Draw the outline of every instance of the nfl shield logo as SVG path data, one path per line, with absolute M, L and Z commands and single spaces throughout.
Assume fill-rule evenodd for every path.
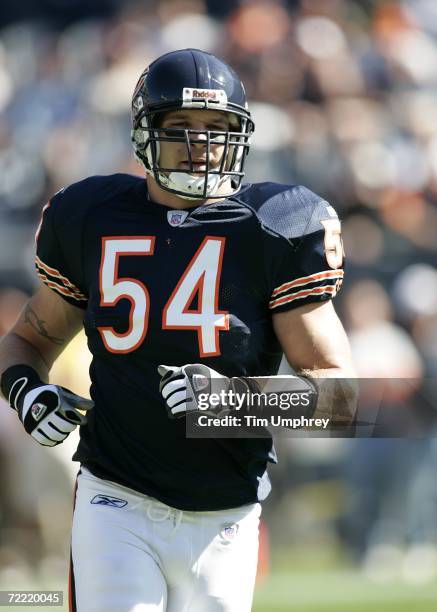
M 178 210 L 172 210 L 167 212 L 167 218 L 170 225 L 174 227 L 177 226 L 181 225 L 186 218 L 188 214 L 188 211 Z

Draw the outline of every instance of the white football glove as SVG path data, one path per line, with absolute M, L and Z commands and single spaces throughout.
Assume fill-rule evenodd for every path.
M 212 411 L 217 414 L 223 411 L 223 406 L 204 408 L 199 408 L 199 395 L 204 394 L 210 395 L 213 393 L 218 395 L 222 391 L 228 392 L 231 387 L 231 380 L 205 365 L 201 364 L 188 364 L 181 367 L 161 365 L 158 368 L 158 373 L 162 376 L 160 383 L 159 390 L 165 401 L 167 410 L 170 417 L 183 417 L 188 413 L 201 410 L 210 412 Z
M 80 411 L 89 411 L 94 405 L 92 401 L 79 396 L 62 387 L 49 384 L 42 384 L 24 392 L 22 398 L 16 397 L 15 406 L 25 429 L 38 443 L 44 446 L 54 446 L 62 443 L 69 434 L 79 425 L 85 424 L 87 419 L 85 414 Z

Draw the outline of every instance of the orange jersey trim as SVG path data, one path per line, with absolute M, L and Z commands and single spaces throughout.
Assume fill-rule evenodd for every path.
M 304 290 L 300 291 L 289 296 L 285 296 L 271 301 L 269 303 L 269 308 L 273 309 L 284 304 L 290 303 L 295 300 L 315 295 L 321 295 L 325 293 L 329 294 L 333 297 L 337 292 L 337 287 L 333 285 L 326 286 L 318 287 L 312 289 Z
M 45 274 L 38 272 L 37 274 L 39 277 L 47 286 L 68 297 L 70 297 L 78 301 L 87 301 L 87 297 L 80 293 L 76 293 L 59 284 L 54 281 L 49 280 Z
M 48 284 L 50 283 L 66 292 L 65 295 L 70 295 L 79 299 L 87 300 L 86 296 L 70 281 L 57 270 L 47 265 L 36 255 L 35 262 L 38 269 L 38 276 Z M 49 280 L 44 271 L 51 277 L 58 279 L 63 284 L 58 284 L 54 279 Z
M 273 298 L 277 295 L 286 291 L 292 288 L 306 285 L 320 280 L 329 279 L 343 278 L 344 274 L 344 270 L 330 270 L 317 273 L 296 279 L 283 284 L 274 289 L 271 297 Z
M 47 265 L 36 255 L 35 260 L 36 265 L 51 276 L 55 277 L 60 279 L 64 285 L 77 293 L 83 295 L 79 289 L 66 277 L 61 274 L 60 271 Z

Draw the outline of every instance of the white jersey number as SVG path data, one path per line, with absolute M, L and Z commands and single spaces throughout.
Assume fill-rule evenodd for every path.
M 118 333 L 111 327 L 97 327 L 107 350 L 114 353 L 128 353 L 136 349 L 143 341 L 147 332 L 150 300 L 147 288 L 139 281 L 133 278 L 118 278 L 118 264 L 120 256 L 138 256 L 153 255 L 155 237 L 140 236 L 142 237 L 106 237 L 102 239 L 102 256 L 100 270 L 100 289 L 101 297 L 100 306 L 114 306 L 120 299 L 125 298 L 129 299 L 131 303 L 128 330 L 124 333 Z
M 229 329 L 228 315 L 227 311 L 218 311 L 218 305 L 219 287 L 225 238 L 206 236 L 199 247 L 171 295 L 164 309 L 162 322 L 164 329 L 191 329 L 196 330 L 198 335 L 199 351 L 201 357 L 219 355 L 219 330 Z M 197 293 L 198 304 L 196 309 L 189 308 Z
M 344 249 L 341 234 L 341 224 L 339 219 L 329 219 L 323 220 L 321 222 L 325 229 L 324 245 L 325 247 L 325 255 L 327 262 L 332 269 L 337 269 L 341 267 L 344 257 Z
M 228 311 L 218 311 L 218 297 L 225 238 L 206 236 L 193 257 L 167 302 L 163 312 L 162 325 L 163 329 L 184 329 L 196 331 L 198 336 L 199 352 L 201 357 L 220 355 L 219 338 L 219 330 L 229 329 Z M 150 236 L 137 237 L 103 237 L 100 279 L 101 306 L 114 306 L 121 298 L 128 298 L 131 303 L 128 331 L 120 334 L 111 327 L 97 327 L 108 351 L 122 354 L 132 352 L 140 346 L 146 336 L 150 309 L 150 300 L 149 293 L 145 285 L 136 279 L 118 277 L 118 262 L 120 256 L 138 256 L 153 255 L 155 238 Z M 191 304 L 197 295 L 197 308 L 190 309 Z

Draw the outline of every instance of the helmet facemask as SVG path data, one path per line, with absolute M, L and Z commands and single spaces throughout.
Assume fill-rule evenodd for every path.
M 223 198 L 229 197 L 239 189 L 244 173 L 244 162 L 250 146 L 250 137 L 253 130 L 253 124 L 251 120 L 233 113 L 227 113 L 231 118 L 229 130 L 201 130 L 160 127 L 158 114 L 139 112 L 136 118 L 132 135 L 136 156 L 144 166 L 147 173 L 154 177 L 160 188 L 189 200 Z M 160 166 L 160 145 L 164 142 L 183 143 L 186 147 L 188 165 L 187 169 Z M 205 169 L 201 170 L 193 165 L 193 147 L 202 150 L 202 157 L 205 157 Z M 215 168 L 211 162 L 211 146 L 223 147 L 219 163 Z M 229 190 L 221 189 L 227 182 L 229 183 Z

